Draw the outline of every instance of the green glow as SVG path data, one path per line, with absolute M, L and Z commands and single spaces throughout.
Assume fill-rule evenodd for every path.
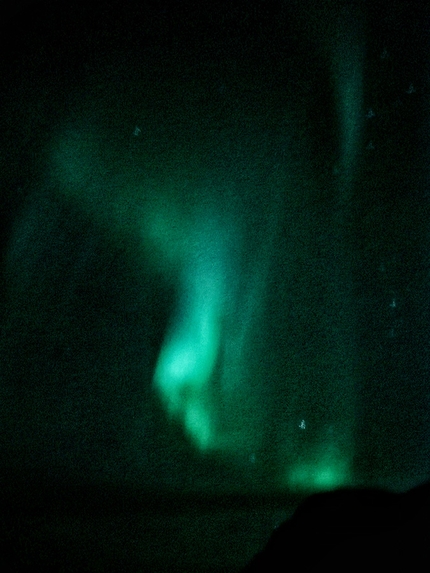
M 210 449 L 215 440 L 215 435 L 210 417 L 203 404 L 199 403 L 195 404 L 195 405 L 189 402 L 186 410 L 184 424 L 186 431 L 192 438 L 195 444 L 199 449 L 204 450 Z
M 219 343 L 219 334 L 216 324 L 216 319 L 204 308 L 195 308 L 189 323 L 174 325 L 172 335 L 168 336 L 161 351 L 155 372 L 154 381 L 166 404 L 169 413 L 174 417 L 178 414 L 186 412 L 188 403 L 194 403 L 198 395 L 202 395 L 212 373 Z
M 276 170 L 265 183 L 262 195 L 250 168 L 249 189 L 228 172 L 208 176 L 204 156 L 198 160 L 199 154 L 181 150 L 150 154 L 150 143 L 140 154 L 135 166 L 131 170 L 117 141 L 89 118 L 65 130 L 53 142 L 50 177 L 68 201 L 74 201 L 115 238 L 138 237 L 140 250 L 136 248 L 136 265 L 141 259 L 168 283 L 176 289 L 177 301 L 153 372 L 153 390 L 160 399 L 168 417 L 179 422 L 190 441 L 200 452 L 217 450 L 242 460 L 264 460 L 268 426 L 279 423 L 280 415 L 267 397 L 279 386 L 281 404 L 291 398 L 283 386 L 291 387 L 291 397 L 298 393 L 297 406 L 307 402 L 306 392 L 314 392 L 310 374 L 302 380 L 300 357 L 294 358 L 294 349 L 285 348 L 293 363 L 276 358 L 280 352 L 273 344 L 283 344 L 278 330 L 272 344 L 272 321 L 279 318 L 270 314 L 270 291 L 290 302 L 277 308 L 308 317 L 308 301 L 316 292 L 311 275 L 309 296 L 296 293 L 294 281 L 305 288 L 306 279 L 300 279 L 302 269 L 315 263 L 311 225 L 318 220 L 307 215 L 307 204 L 313 196 L 313 184 L 307 168 L 295 181 L 298 165 L 292 164 Z M 268 482 L 294 489 L 330 489 L 349 482 L 350 445 L 346 442 L 338 451 L 316 453 L 306 440 L 299 447 L 296 435 L 284 436 L 282 422 L 274 446 L 277 463 L 276 471 L 267 465 Z M 341 168 L 348 174 L 353 170 L 360 133 L 360 71 L 352 73 L 339 62 L 335 71 L 342 79 L 338 88 L 341 135 Z M 334 326 L 325 323 L 322 311 L 318 317 L 331 342 L 326 348 L 321 341 L 322 352 L 331 357 L 323 381 L 314 387 L 323 392 L 325 381 L 344 407 L 339 416 L 345 420 L 349 402 L 341 396 L 351 394 L 352 383 L 345 388 L 338 381 L 350 339 L 343 317 Z M 270 282 L 279 279 L 271 264 L 279 263 L 278 238 L 286 226 L 288 239 L 281 235 L 283 263 L 287 275 L 291 267 L 293 286 L 282 280 L 279 288 Z M 338 182 L 340 195 L 345 198 L 349 187 L 347 177 Z M 336 283 L 331 275 L 321 272 L 321 283 Z M 293 320 L 293 328 L 308 327 L 302 318 Z M 344 293 L 336 287 L 331 294 L 334 301 Z M 330 449 L 331 437 L 318 440 Z M 343 268 L 343 250 L 336 252 Z M 285 345 L 296 335 L 285 334 Z M 308 369 L 321 370 L 316 363 Z M 286 469 L 283 453 L 290 463 Z M 286 406 L 285 420 L 291 414 Z M 348 308 L 347 299 L 340 310 Z M 347 335 L 338 337 L 337 330 Z
M 310 452 L 305 460 L 292 465 L 286 469 L 284 476 L 284 482 L 283 486 L 295 490 L 328 490 L 347 485 L 351 482 L 348 459 L 346 453 L 342 456 L 334 441 L 328 440 L 325 444 L 320 446 L 320 455 L 314 455 Z M 333 436 L 332 440 L 336 440 Z
M 332 489 L 347 484 L 345 468 L 336 465 L 312 464 L 303 464 L 298 466 L 291 471 L 287 473 L 286 484 L 290 489 L 317 490 Z
M 210 396 L 210 385 L 219 351 L 222 317 L 224 310 L 225 273 L 223 267 L 222 249 L 217 243 L 216 236 L 210 233 L 205 245 L 197 237 L 193 244 L 193 249 L 188 253 L 190 260 L 183 270 L 177 310 L 159 357 L 154 376 L 154 386 L 161 397 L 170 416 L 181 421 L 187 434 L 199 449 L 211 449 L 216 443 L 216 433 L 213 428 L 215 421 Z

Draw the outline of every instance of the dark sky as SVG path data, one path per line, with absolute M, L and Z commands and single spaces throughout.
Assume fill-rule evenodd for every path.
M 428 13 L 398 2 L 359 3 L 343 8 L 336 2 L 293 2 L 235 2 L 215 8 L 212 3 L 34 2 L 3 20 L 2 29 L 14 31 L 2 40 L 0 142 L 2 218 L 1 265 L 0 409 L 2 422 L 1 462 L 6 468 L 86 481 L 138 482 L 146 487 L 243 489 L 324 488 L 353 483 L 378 483 L 398 489 L 428 477 L 428 348 L 429 338 L 428 183 Z

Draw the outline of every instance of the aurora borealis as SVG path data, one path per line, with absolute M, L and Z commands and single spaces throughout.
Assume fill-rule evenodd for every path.
M 413 35 L 419 55 L 424 39 L 409 29 L 392 38 L 391 20 L 381 24 L 372 13 L 353 7 L 338 12 L 334 2 L 307 10 L 294 1 L 227 11 L 202 12 L 187 3 L 183 9 L 145 8 L 137 19 L 129 7 L 116 18 L 106 10 L 97 18 L 88 7 L 82 21 L 65 15 L 34 21 L 3 75 L 11 80 L 2 92 L 2 195 L 6 206 L 2 236 L 2 308 L 0 412 L 3 426 L 2 464 L 65 478 L 132 482 L 150 488 L 259 491 L 323 489 L 358 483 L 380 483 L 397 489 L 419 482 L 428 474 L 428 318 L 428 137 L 422 127 L 428 119 L 428 79 L 423 78 L 423 63 L 403 47 Z

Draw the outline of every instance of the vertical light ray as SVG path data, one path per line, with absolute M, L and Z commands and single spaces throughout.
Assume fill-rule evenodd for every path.
M 364 54 L 362 20 L 359 6 L 345 6 L 340 8 L 331 5 L 325 17 L 318 9 L 311 18 L 313 32 L 325 48 L 331 68 L 338 129 L 338 159 L 333 174 L 331 191 L 335 198 L 332 214 L 320 213 L 321 235 L 320 243 L 324 253 L 324 269 L 319 272 L 324 294 L 323 303 L 326 311 L 319 316 L 327 343 L 321 343 L 319 359 L 310 368 L 310 374 L 314 384 L 313 392 L 320 392 L 326 401 L 328 411 L 324 411 L 325 420 L 318 429 L 318 436 L 309 434 L 309 438 L 301 440 L 295 435 L 291 435 L 292 443 L 285 442 L 285 472 L 281 480 L 281 486 L 296 489 L 329 489 L 350 483 L 352 470 L 354 446 L 354 408 L 357 383 L 354 351 L 356 347 L 356 320 L 353 290 L 353 263 L 349 247 L 353 200 L 362 145 L 363 107 L 363 62 Z M 300 430 L 296 427 L 294 431 L 307 433 L 308 429 Z M 330 433 L 324 430 L 328 423 L 331 427 Z M 295 444 L 296 454 L 291 456 Z
M 154 374 L 154 384 L 164 403 L 168 413 L 174 418 L 181 421 L 187 433 L 199 449 L 209 449 L 214 447 L 217 440 L 215 410 L 212 406 L 210 385 L 219 351 L 222 324 L 225 313 L 227 282 L 227 267 L 225 250 L 223 246 L 224 237 L 222 231 L 208 219 L 204 218 L 198 224 L 205 229 L 188 234 L 189 228 L 183 228 L 184 235 L 177 238 L 183 242 L 184 254 L 183 267 L 180 273 L 177 306 L 158 360 Z M 167 241 L 165 248 L 171 246 Z M 178 245 L 171 245 L 175 249 Z
M 339 173 L 342 187 L 340 200 L 342 205 L 348 205 L 351 199 L 353 186 L 357 171 L 359 156 L 361 152 L 361 145 L 363 121 L 363 61 L 365 53 L 360 11 L 350 7 L 343 9 L 338 18 L 336 34 L 337 38 L 332 49 L 332 71 L 334 78 L 338 120 L 340 132 L 340 152 Z

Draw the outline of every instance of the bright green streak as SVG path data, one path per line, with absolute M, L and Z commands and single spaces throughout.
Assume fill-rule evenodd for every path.
M 219 351 L 225 282 L 222 254 L 213 235 L 209 234 L 207 238 L 208 247 L 197 240 L 193 244 L 195 252 L 188 253 L 189 261 L 182 273 L 177 313 L 174 318 L 159 357 L 154 376 L 154 383 L 163 401 L 170 416 L 181 421 L 187 434 L 199 449 L 212 449 L 216 436 L 209 392 L 211 380 Z

